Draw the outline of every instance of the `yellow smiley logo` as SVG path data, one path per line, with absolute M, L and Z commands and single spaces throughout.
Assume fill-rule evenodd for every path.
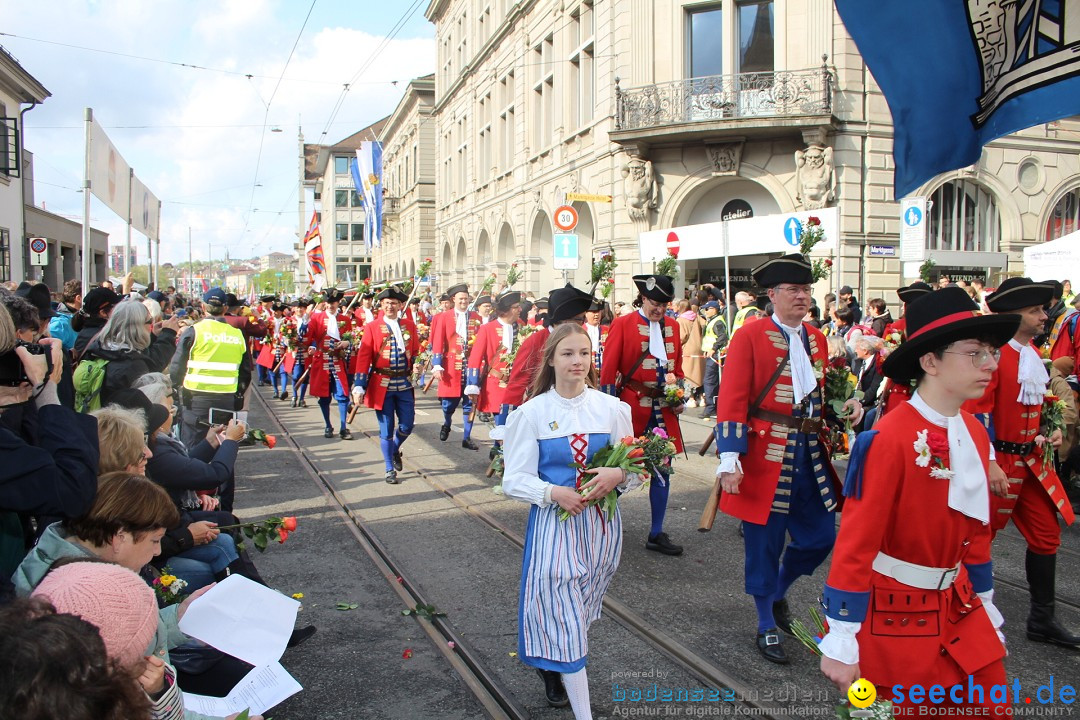
M 866 708 L 873 704 L 876 699 L 876 688 L 872 683 L 863 678 L 860 678 L 850 686 L 847 694 L 851 705 L 857 708 L 862 709 Z

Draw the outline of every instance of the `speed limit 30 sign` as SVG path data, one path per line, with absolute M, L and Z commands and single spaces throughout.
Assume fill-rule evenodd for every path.
M 553 222 L 556 228 L 563 232 L 569 232 L 575 228 L 579 219 L 577 211 L 571 205 L 564 205 L 557 208 L 553 214 Z

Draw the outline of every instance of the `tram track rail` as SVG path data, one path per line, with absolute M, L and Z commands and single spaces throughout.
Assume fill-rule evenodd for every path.
M 760 694 L 755 688 L 714 663 L 651 623 L 614 595 L 608 593 L 604 598 L 603 613 L 708 688 L 734 695 L 742 713 L 775 720 L 785 713 L 783 707 L 765 700 L 757 699 Z M 259 393 L 254 393 L 268 414 L 283 432 L 292 451 L 297 454 L 310 477 L 347 521 L 354 536 L 407 607 L 429 603 L 369 526 L 353 509 L 334 484 L 321 470 L 312 454 L 295 441 L 274 409 Z M 483 663 L 478 655 L 445 618 L 436 617 L 431 620 L 416 616 L 429 638 L 452 665 L 491 716 L 495 718 L 528 718 L 529 714 Z M 431 475 L 406 456 L 402 463 L 425 483 L 482 527 L 491 530 L 519 549 L 525 548 L 523 536 Z M 377 435 L 359 428 L 355 434 L 378 441 Z

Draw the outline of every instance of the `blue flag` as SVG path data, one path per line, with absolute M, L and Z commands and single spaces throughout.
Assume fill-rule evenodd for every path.
M 939 173 L 971 165 L 979 159 L 983 145 L 1005 134 L 1080 113 L 1080 2 L 1074 0 L 866 0 L 835 0 L 836 7 L 889 105 L 894 125 L 895 197 L 902 198 Z
M 363 193 L 365 205 L 365 240 L 368 250 L 379 247 L 381 243 L 383 192 L 381 180 L 382 172 L 382 145 L 376 141 L 363 141 L 356 153 L 357 157 L 349 163 L 356 189 Z

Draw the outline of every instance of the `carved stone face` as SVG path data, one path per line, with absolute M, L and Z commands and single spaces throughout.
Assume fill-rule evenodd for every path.
M 631 170 L 632 176 L 635 180 L 639 180 L 644 178 L 644 165 L 640 164 L 631 164 Z
M 816 146 L 811 146 L 806 150 L 805 157 L 806 161 L 809 166 L 817 168 L 823 166 L 824 162 L 824 152 L 823 148 Z

